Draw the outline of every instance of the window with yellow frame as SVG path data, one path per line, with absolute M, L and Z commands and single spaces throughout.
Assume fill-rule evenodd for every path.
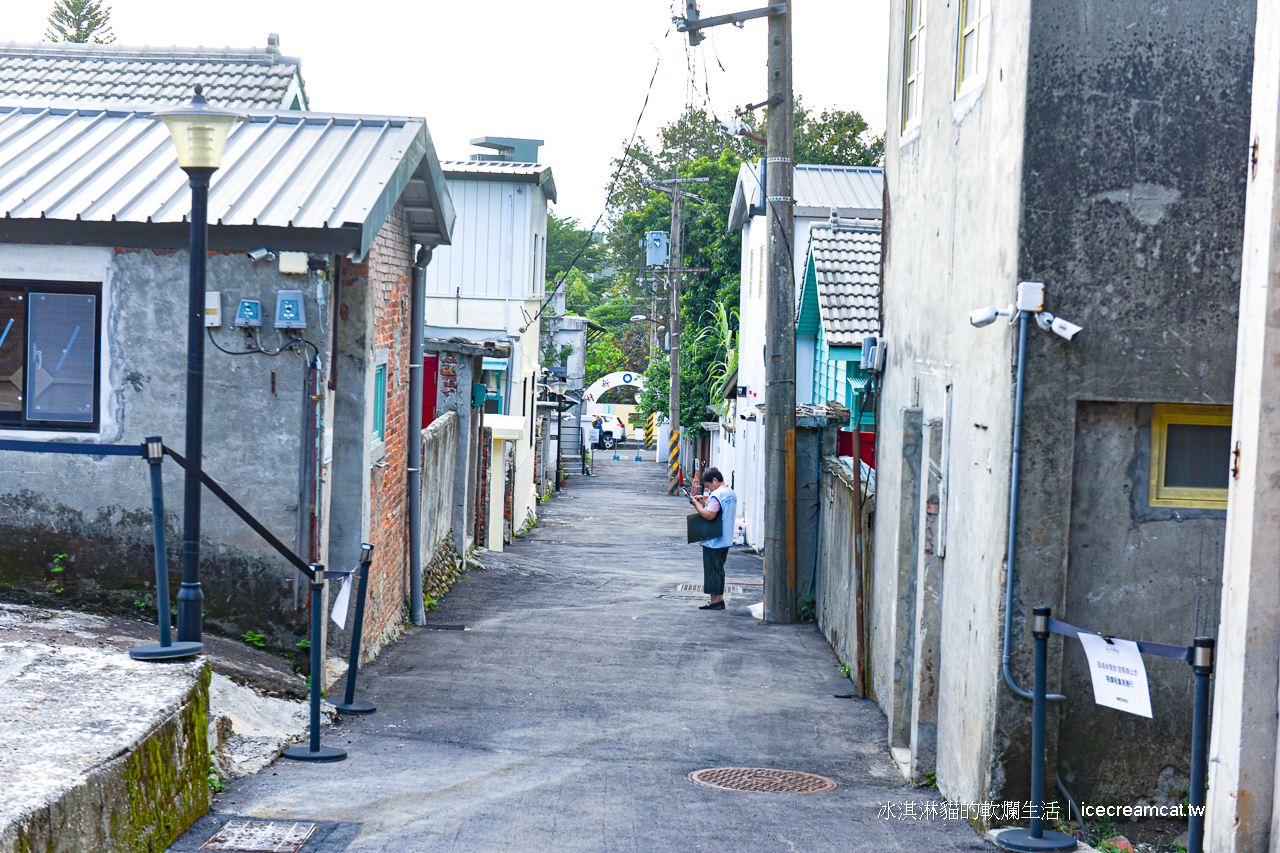
M 957 54 L 956 90 L 958 94 L 969 85 L 979 82 L 986 69 L 989 37 L 989 15 L 990 0 L 959 0 L 959 34 Z
M 1149 502 L 1150 506 L 1226 509 L 1230 464 L 1231 406 L 1218 406 L 1155 404 L 1152 415 Z

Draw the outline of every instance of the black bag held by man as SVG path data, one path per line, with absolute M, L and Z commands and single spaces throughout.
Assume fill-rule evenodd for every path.
M 722 509 L 711 519 L 706 519 L 700 514 L 696 512 L 687 516 L 687 537 L 690 544 L 718 538 L 723 535 Z

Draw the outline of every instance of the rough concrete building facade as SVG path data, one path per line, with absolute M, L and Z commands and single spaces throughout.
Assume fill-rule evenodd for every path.
M 1138 3 L 985 4 L 898 0 L 892 4 L 882 325 L 889 349 L 878 412 L 876 550 L 869 609 L 871 691 L 889 717 L 890 744 L 904 772 L 918 778 L 935 771 L 939 787 L 954 800 L 1028 799 L 1030 705 L 1005 686 L 1002 665 L 1017 326 L 970 327 L 966 315 L 984 305 L 1007 306 L 1019 281 L 1045 282 L 1045 309 L 1085 328 L 1071 341 L 1031 328 L 1028 340 L 1013 591 L 1011 673 L 1020 688 L 1031 687 L 1030 638 L 1024 626 L 1032 605 L 1049 605 L 1057 618 L 1102 633 L 1186 646 L 1197 633 L 1216 633 L 1225 504 L 1166 506 L 1148 488 L 1161 460 L 1152 443 L 1172 405 L 1218 416 L 1231 401 L 1243 198 L 1254 6 L 1251 0 L 1159 7 Z M 1153 721 L 1095 706 L 1080 646 L 1053 641 L 1050 686 L 1068 695 L 1050 730 L 1050 769 L 1078 799 L 1094 803 L 1180 797 L 1188 771 L 1191 673 L 1184 663 L 1151 660 Z

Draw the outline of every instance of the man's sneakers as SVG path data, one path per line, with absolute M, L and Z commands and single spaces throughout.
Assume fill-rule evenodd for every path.
M 700 606 L 699 609 L 704 610 L 725 610 L 725 603 L 722 599 L 721 601 Z

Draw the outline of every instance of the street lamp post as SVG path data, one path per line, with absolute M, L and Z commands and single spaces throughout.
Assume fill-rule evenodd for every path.
M 194 95 L 187 106 L 154 113 L 151 118 L 165 122 L 177 149 L 179 166 L 188 174 L 192 193 L 189 250 L 190 255 L 185 443 L 185 454 L 191 466 L 186 473 L 184 484 L 184 514 L 181 586 L 177 596 L 178 640 L 199 643 L 202 635 L 203 596 L 199 576 L 201 485 L 199 478 L 203 449 L 203 384 L 205 284 L 207 241 L 207 203 L 210 178 L 219 167 L 224 146 L 232 123 L 247 118 L 239 113 L 211 107 L 202 95 L 202 86 L 196 85 Z

